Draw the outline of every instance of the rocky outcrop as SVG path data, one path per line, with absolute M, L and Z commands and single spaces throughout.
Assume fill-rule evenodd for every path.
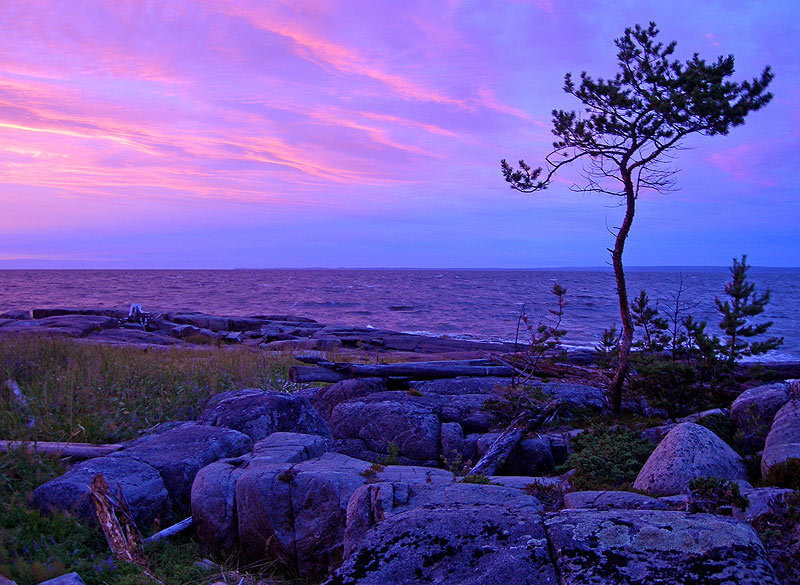
M 197 421 L 203 424 L 231 428 L 246 434 L 256 442 L 276 432 L 292 432 L 325 436 L 331 435 L 325 422 L 306 397 L 271 391 L 265 391 L 258 389 L 245 389 L 218 394 L 210 398 Z
M 800 459 L 800 395 L 785 403 L 775 415 L 772 426 L 766 439 L 761 464 L 762 475 L 766 477 L 774 466 L 790 459 Z
M 731 407 L 731 416 L 735 421 L 742 437 L 737 440 L 739 445 L 751 452 L 755 452 L 763 448 L 765 440 L 777 412 L 788 400 L 788 383 L 781 382 L 748 389 L 737 397 Z
M 350 503 L 368 502 L 372 507 L 368 514 L 384 516 L 351 550 L 346 562 L 326 583 L 330 585 L 398 585 L 410 583 L 503 584 L 556 585 L 558 581 L 549 554 L 539 504 L 535 499 L 516 490 L 494 486 L 456 484 L 448 487 L 427 489 L 421 484 L 419 493 L 410 496 L 408 502 L 388 511 L 392 498 L 380 496 L 380 488 L 365 485 Z M 349 525 L 355 512 L 348 508 Z
M 686 585 L 728 585 L 779 585 L 759 538 L 749 525 L 734 519 L 705 514 L 691 514 L 680 512 L 633 510 L 598 511 L 594 510 L 565 510 L 546 515 L 545 525 L 562 585 L 639 585 L 643 583 Z
M 277 432 L 255 443 L 252 453 L 240 457 L 220 460 L 205 467 L 197 474 L 191 489 L 191 506 L 197 539 L 207 550 L 224 554 L 232 550 L 238 539 L 238 530 L 236 496 L 236 482 L 250 468 L 287 463 L 298 463 L 322 456 L 328 449 L 328 441 L 322 436 Z
M 72 572 L 49 580 L 39 583 L 39 585 L 85 585 L 85 582 L 81 578 L 78 573 Z
M 142 527 L 170 518 L 173 509 L 182 513 L 188 512 L 190 488 L 199 469 L 221 458 L 236 456 L 250 451 L 253 442 L 245 435 L 232 430 L 184 423 L 132 442 L 122 450 L 107 456 L 88 460 L 75 466 L 63 475 L 39 486 L 32 494 L 32 504 L 44 511 L 59 510 L 69 512 L 92 523 L 97 518 L 89 494 L 94 475 L 102 473 L 114 496 L 120 488 L 137 523 Z
M 674 427 L 659 444 L 650 456 L 635 480 L 633 487 L 652 495 L 673 495 L 685 492 L 691 479 L 709 476 L 729 480 L 747 480 L 747 474 L 742 458 L 730 447 L 712 432 L 704 427 L 693 423 L 681 423 Z

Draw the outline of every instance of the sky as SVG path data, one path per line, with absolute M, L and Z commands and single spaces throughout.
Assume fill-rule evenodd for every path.
M 677 192 L 642 195 L 625 255 L 627 265 L 725 265 L 744 252 L 755 266 L 800 266 L 800 209 L 796 174 L 800 165 L 800 2 L 792 1 L 394 0 L 95 0 L 0 0 L 0 268 L 5 268 L 558 267 L 606 265 L 622 210 L 614 197 L 570 192 L 573 177 L 567 172 L 544 192 L 526 195 L 510 189 L 500 174 L 499 159 L 541 161 L 552 145 L 550 110 L 580 108 L 562 89 L 565 72 L 607 77 L 616 73 L 615 39 L 629 26 L 656 21 L 664 41 L 677 40 L 677 57 L 735 55 L 737 81 L 754 78 L 769 64 L 774 69 L 773 101 L 725 137 L 692 138 L 676 158 Z

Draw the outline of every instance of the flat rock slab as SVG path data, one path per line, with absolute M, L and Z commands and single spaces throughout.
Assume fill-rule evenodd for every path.
M 564 507 L 570 509 L 633 509 L 656 510 L 668 510 L 670 506 L 656 498 L 637 493 L 620 491 L 577 491 L 564 494 Z
M 90 497 L 90 486 L 96 474 L 102 473 L 108 484 L 113 496 L 120 487 L 138 527 L 144 528 L 157 520 L 161 522 L 170 518 L 170 500 L 162 478 L 157 469 L 150 465 L 130 458 L 107 456 L 89 460 L 76 465 L 63 475 L 45 483 L 35 489 L 31 498 L 31 505 L 45 512 L 56 511 L 66 512 L 90 523 L 96 523 L 96 512 Z
M 598 511 L 592 510 L 565 510 L 546 515 L 545 526 L 557 564 L 561 585 L 759 585 L 779 585 L 761 542 L 752 527 L 735 519 L 705 514 L 690 514 L 681 512 L 631 510 Z
M 465 500 L 415 507 L 388 517 L 370 531 L 337 572 L 327 581 L 325 585 L 404 585 L 414 583 L 476 585 L 557 585 L 558 581 L 550 557 L 538 505 L 534 498 L 529 498 L 530 506 L 496 502 L 480 503 L 476 497 Z M 468 486 L 501 492 L 507 491 L 493 486 Z
M 710 430 L 694 423 L 682 423 L 675 426 L 659 444 L 650 456 L 635 480 L 633 488 L 655 495 L 674 495 L 687 492 L 690 481 L 695 478 L 710 477 L 732 480 L 747 480 L 747 474 L 743 460 L 732 448 Z
M 246 434 L 256 442 L 276 432 L 291 432 L 324 436 L 331 436 L 325 421 L 311 404 L 308 398 L 279 392 L 256 389 L 245 389 L 218 394 L 210 398 L 198 420 L 202 424 L 231 428 Z

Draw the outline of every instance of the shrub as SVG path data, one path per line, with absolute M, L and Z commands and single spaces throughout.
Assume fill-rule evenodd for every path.
M 696 370 L 692 366 L 655 355 L 648 355 L 638 354 L 633 357 L 635 372 L 630 381 L 631 394 L 645 396 L 653 407 L 664 409 L 673 418 L 684 415 L 695 409 L 705 401 L 704 393 L 697 383 Z
M 733 509 L 737 508 L 743 510 L 749 505 L 748 500 L 741 495 L 738 484 L 727 480 L 710 477 L 692 479 L 689 484 L 689 496 L 687 506 L 687 511 L 709 513 L 725 515 L 732 515 Z
M 795 490 L 800 490 L 800 458 L 790 458 L 771 467 L 764 480 L 767 485 L 789 488 Z
M 735 439 L 737 432 L 737 428 L 735 423 L 731 417 L 720 413 L 706 415 L 695 422 L 700 425 L 710 430 L 729 445 L 735 449 Z
M 537 483 L 529 483 L 524 486 L 525 493 L 536 497 L 546 511 L 555 511 L 564 508 L 564 494 L 560 485 Z
M 389 465 L 399 465 L 399 447 L 394 442 L 389 442 L 387 446 L 388 454 L 382 458 L 379 463 L 384 466 Z
M 642 438 L 638 431 L 620 427 L 608 427 L 589 430 L 571 439 L 571 452 L 566 462 L 557 469 L 561 472 L 574 468 L 576 473 L 570 479 L 577 490 L 616 490 L 628 488 L 655 447 L 652 443 Z
M 463 477 L 460 481 L 460 483 L 474 484 L 487 485 L 491 483 L 490 478 L 483 474 L 476 474 Z

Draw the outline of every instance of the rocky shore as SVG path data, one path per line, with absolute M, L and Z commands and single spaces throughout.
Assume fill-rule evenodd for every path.
M 651 451 L 628 490 L 582 490 L 575 486 L 575 470 L 561 472 L 581 435 L 594 432 L 579 421 L 599 421 L 608 408 L 604 389 L 574 380 L 538 379 L 531 381 L 540 404 L 558 403 L 561 423 L 533 429 L 498 423 L 497 405 L 509 404 L 511 378 L 484 376 L 426 380 L 405 379 L 401 388 L 388 377 L 348 378 L 326 386 L 310 385 L 291 393 L 242 388 L 212 396 L 197 419 L 162 424 L 110 454 L 75 463 L 67 473 L 36 488 L 30 503 L 44 512 L 65 511 L 91 524 L 98 521 L 90 495 L 92 480 L 101 473 L 114 494 L 119 489 L 138 527 L 166 526 L 191 514 L 194 538 L 216 558 L 236 552 L 244 562 L 276 563 L 310 581 L 336 585 L 430 583 L 505 584 L 784 584 L 799 582 L 762 543 L 760 527 L 800 515 L 797 491 L 767 484 L 774 470 L 800 460 L 800 384 L 785 380 L 750 388 L 725 407 L 668 421 L 636 431 Z M 509 349 L 449 339 L 427 338 L 379 330 L 333 327 L 290 316 L 219 317 L 175 311 L 145 316 L 102 310 L 40 309 L 0 315 L 0 334 L 37 332 L 72 336 L 107 343 L 159 345 L 219 342 L 298 352 L 356 349 L 416 353 L 480 352 Z M 488 475 L 469 472 L 499 446 L 507 447 Z M 712 429 L 711 420 L 735 432 L 737 451 Z M 783 539 L 789 549 L 800 552 L 798 523 Z M 627 405 L 629 412 L 645 421 L 652 409 L 642 402 Z M 761 455 L 757 479 L 741 453 Z M 715 500 L 697 482 L 738 496 Z

